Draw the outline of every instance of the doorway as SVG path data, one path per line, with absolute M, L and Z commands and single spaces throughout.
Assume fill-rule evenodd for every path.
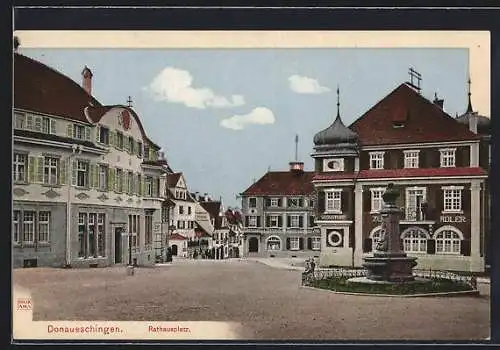
M 178 246 L 175 244 L 173 244 L 172 247 L 172 256 L 177 256 L 178 252 Z
M 115 263 L 117 264 L 122 263 L 122 228 L 115 228 Z
M 249 240 L 249 253 L 256 253 L 258 252 L 258 248 L 259 244 L 258 239 L 255 237 L 250 237 Z

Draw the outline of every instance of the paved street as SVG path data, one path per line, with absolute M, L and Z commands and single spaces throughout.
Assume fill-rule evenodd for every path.
M 448 340 L 483 339 L 489 336 L 490 320 L 489 294 L 477 297 L 433 298 L 390 298 L 340 295 L 322 291 L 300 288 L 300 271 L 267 265 L 257 261 L 236 259 L 223 261 L 203 260 L 177 260 L 172 265 L 136 269 L 136 276 L 126 276 L 125 267 L 68 270 L 44 268 L 14 270 L 13 283 L 31 290 L 33 299 L 35 320 L 128 320 L 145 321 L 149 320 L 168 321 L 236 321 L 242 324 L 241 338 L 251 339 L 444 339 Z

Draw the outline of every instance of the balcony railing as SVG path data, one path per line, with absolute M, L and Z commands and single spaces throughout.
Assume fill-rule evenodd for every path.
M 434 221 L 433 219 L 428 217 L 428 216 L 423 208 L 413 207 L 405 207 L 407 208 L 402 208 L 402 214 L 401 221 L 411 221 L 415 222 L 424 221 Z

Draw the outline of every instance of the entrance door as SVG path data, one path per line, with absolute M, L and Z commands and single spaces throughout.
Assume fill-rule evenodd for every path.
M 122 228 L 115 228 L 115 263 L 122 263 Z
M 177 256 L 178 252 L 178 247 L 175 243 L 173 246 L 172 244 L 172 254 L 173 256 Z
M 255 237 L 250 237 L 249 240 L 249 253 L 254 253 L 258 252 L 258 248 L 259 244 L 258 239 Z

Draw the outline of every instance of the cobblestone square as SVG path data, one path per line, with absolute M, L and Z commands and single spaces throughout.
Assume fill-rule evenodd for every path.
M 134 276 L 127 276 L 125 266 L 94 269 L 53 269 L 49 268 L 15 269 L 13 275 L 13 284 L 30 289 L 33 300 L 35 320 L 92 320 L 141 321 L 234 321 L 242 324 L 240 338 L 248 339 L 283 340 L 304 339 L 339 340 L 344 339 L 455 340 L 479 340 L 488 337 L 490 332 L 490 304 L 489 285 L 481 285 L 481 297 L 427 298 L 396 298 L 343 295 L 300 287 L 300 271 L 273 267 L 250 260 L 231 259 L 222 261 L 204 260 L 176 260 L 171 266 L 160 266 L 137 269 Z

